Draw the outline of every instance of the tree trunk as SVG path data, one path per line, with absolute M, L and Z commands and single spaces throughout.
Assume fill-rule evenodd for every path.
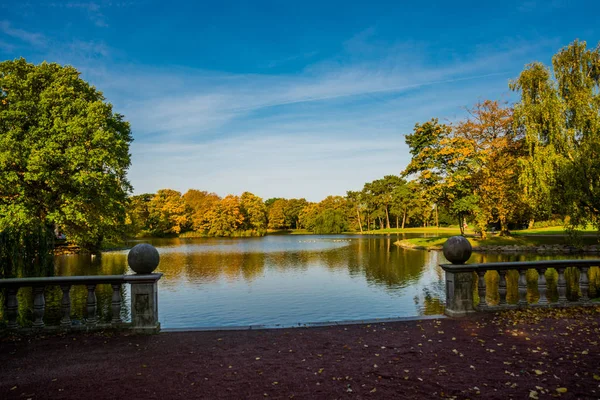
M 359 208 L 358 207 L 356 208 L 357 214 L 358 222 L 361 234 L 363 233 L 362 223 L 361 220 Z
M 436 228 L 439 229 L 439 221 L 438 208 L 436 203 L 435 208 L 435 216 Z
M 400 216 L 396 215 L 396 229 L 400 228 L 399 227 L 399 217 Z
M 370 231 L 371 229 L 370 224 L 371 222 L 370 217 L 371 216 L 367 215 L 367 225 L 368 223 L 367 230 Z
M 509 233 L 506 217 L 502 217 L 504 218 L 500 218 L 501 229 L 500 236 L 510 236 L 510 231 Z
M 459 225 L 462 237 L 465 234 L 464 229 L 463 219 L 462 215 L 459 214 Z
M 387 229 L 390 229 L 390 222 L 388 209 L 387 204 L 385 208 L 386 213 L 386 217 Z
M 407 211 L 405 207 L 403 214 L 402 227 L 403 230 L 405 226 Z
M 533 219 L 535 218 L 531 218 L 528 223 L 528 229 L 533 229 L 535 220 Z
M 383 219 L 380 217 L 378 217 L 379 223 L 379 229 L 383 229 Z

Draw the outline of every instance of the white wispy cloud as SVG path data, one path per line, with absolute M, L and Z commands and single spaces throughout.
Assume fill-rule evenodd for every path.
M 506 81 L 510 76 L 505 61 L 514 59 L 516 51 L 510 51 L 500 55 L 494 54 L 483 58 L 459 62 L 440 68 L 428 67 L 423 65 L 406 70 L 376 62 L 352 65 L 312 68 L 301 74 L 289 75 L 246 75 L 206 74 L 202 71 L 175 72 L 174 74 L 164 71 L 136 74 L 131 71 L 120 73 L 97 73 L 98 85 L 110 93 L 113 87 L 129 100 L 122 107 L 123 112 L 135 122 L 140 134 L 165 135 L 182 138 L 193 136 L 212 135 L 217 130 L 236 120 L 267 109 L 278 111 L 301 103 L 347 101 L 358 96 L 380 96 L 388 94 L 399 94 L 421 88 L 438 86 L 451 83 L 475 81 L 492 77 L 500 77 Z M 129 76 L 133 79 L 113 81 L 114 75 Z M 126 95 L 127 87 L 131 87 L 130 95 Z M 146 88 L 153 92 L 145 95 Z
M 31 32 L 26 30 L 13 27 L 9 21 L 4 20 L 0 22 L 0 32 L 7 36 L 37 47 L 41 47 L 46 45 L 46 38 L 43 34 Z

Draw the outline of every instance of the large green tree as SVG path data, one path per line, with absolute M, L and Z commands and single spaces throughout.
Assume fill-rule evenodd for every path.
M 129 147 L 132 138 L 129 125 L 120 114 L 114 113 L 112 107 L 100 92 L 83 80 L 75 68 L 52 63 L 32 64 L 23 59 L 0 62 L 0 232 L 9 231 L 25 234 L 42 226 L 50 229 L 57 228 L 66 234 L 69 240 L 91 250 L 96 250 L 104 237 L 118 234 L 124 224 L 126 199 L 131 188 L 125 176 L 130 163 Z
M 540 215 L 545 216 L 554 211 L 568 217 L 572 227 L 589 223 L 599 226 L 600 208 L 600 129 L 600 45 L 593 49 L 588 49 L 585 42 L 576 41 L 561 50 L 553 57 L 551 70 L 539 62 L 529 65 L 511 85 L 512 89 L 520 93 L 522 97 L 515 107 L 515 125 L 524 131 L 527 156 L 522 158 L 523 170 L 520 180 L 525 190 L 529 205 Z
M 403 172 L 404 176 L 415 175 L 419 190 L 419 201 L 424 206 L 420 208 L 423 212 L 423 224 L 426 225 L 432 209 L 436 215 L 438 207 L 442 206 L 449 210 L 457 211 L 456 216 L 461 226 L 467 210 L 463 209 L 466 203 L 463 199 L 472 194 L 473 189 L 470 182 L 475 158 L 475 147 L 472 140 L 461 135 L 457 135 L 450 125 L 440 124 L 436 118 L 421 124 L 416 124 L 412 134 L 406 135 L 405 139 L 412 156 L 411 161 Z M 462 206 L 458 208 L 454 205 L 458 202 Z

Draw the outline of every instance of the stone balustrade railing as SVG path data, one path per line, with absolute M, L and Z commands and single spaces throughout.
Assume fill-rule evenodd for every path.
M 17 330 L 21 328 L 18 323 L 18 313 L 19 307 L 17 294 L 20 288 L 32 287 L 33 295 L 33 315 L 32 330 L 52 330 L 56 329 L 75 330 L 96 330 L 109 328 L 130 329 L 140 332 L 157 332 L 160 328 L 158 317 L 158 301 L 157 282 L 163 275 L 159 273 L 152 273 L 159 263 L 158 251 L 152 246 L 145 244 L 141 244 L 134 247 L 128 255 L 128 262 L 135 275 L 77 276 L 65 277 L 45 277 L 0 279 L 0 289 L 5 289 L 6 327 L 10 330 Z M 45 309 L 45 292 L 46 288 L 59 286 L 62 291 L 60 326 L 46 326 L 44 319 Z M 71 320 L 71 288 L 76 285 L 83 285 L 87 287 L 86 314 L 85 323 L 81 325 L 74 325 Z M 97 310 L 96 287 L 101 284 L 110 284 L 112 288 L 112 297 L 111 302 L 112 320 L 108 323 L 101 323 L 98 319 Z M 131 312 L 131 323 L 126 323 L 121 320 L 121 310 L 122 304 L 121 287 L 125 284 L 130 284 Z
M 18 320 L 18 299 L 17 295 L 20 288 L 31 287 L 33 292 L 33 316 L 32 329 L 37 330 L 47 328 L 78 329 L 91 330 L 111 328 L 131 328 L 141 331 L 155 331 L 159 330 L 156 283 L 163 274 L 137 274 L 135 275 L 80 276 L 66 277 L 26 278 L 6 279 L 0 280 L 0 289 L 5 288 L 6 308 L 6 325 L 8 329 L 19 329 Z M 47 327 L 44 321 L 45 307 L 45 288 L 58 286 L 62 289 L 61 316 L 60 325 L 55 327 Z M 71 301 L 70 294 L 71 288 L 76 285 L 83 285 L 87 287 L 86 316 L 84 325 L 73 325 L 71 319 Z M 100 284 L 110 284 L 112 288 L 112 299 L 111 303 L 112 319 L 109 323 L 99 323 L 97 315 L 96 287 Z M 131 284 L 131 323 L 124 323 L 121 319 L 121 311 L 122 303 L 121 288 L 123 284 Z
M 441 264 L 446 276 L 446 307 L 445 312 L 448 316 L 457 317 L 479 311 L 494 311 L 507 309 L 528 307 L 577 306 L 590 304 L 589 293 L 589 267 L 600 266 L 600 260 L 557 260 L 522 262 L 505 262 L 474 264 L 464 264 L 471 255 L 471 245 L 464 237 L 451 237 L 444 246 L 444 255 L 453 264 Z M 578 268 L 579 272 L 578 290 L 580 294 L 576 300 L 568 300 L 567 295 L 567 283 L 565 277 L 565 270 L 570 267 Z M 507 275 L 508 271 L 518 271 L 518 299 L 516 303 L 508 304 L 507 299 Z M 540 294 L 538 299 L 534 304 L 528 301 L 528 285 L 526 273 L 530 270 L 538 271 L 537 290 Z M 557 301 L 551 302 L 546 294 L 548 290 L 546 276 L 546 271 L 551 268 L 557 271 L 558 277 L 556 284 L 558 295 Z M 498 275 L 497 287 L 490 288 L 486 282 L 485 276 L 488 271 L 497 271 Z M 488 291 L 494 292 L 497 290 L 499 300 L 497 304 L 487 304 Z M 474 296 L 475 288 L 480 302 L 475 305 Z

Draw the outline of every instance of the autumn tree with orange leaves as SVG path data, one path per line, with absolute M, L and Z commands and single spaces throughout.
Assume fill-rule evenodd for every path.
M 405 138 L 413 156 L 403 175 L 414 175 L 433 203 L 445 206 L 456 216 L 462 229 L 464 219 L 468 216 L 473 220 L 477 231 L 485 237 L 488 223 L 498 222 L 501 227 L 501 234 L 508 234 L 508 223 L 523 210 L 524 205 L 521 198 L 518 179 L 522 137 L 513 127 L 513 112 L 511 108 L 496 101 L 487 100 L 477 104 L 473 108 L 468 110 L 469 117 L 453 126 L 439 123 L 437 119 L 416 125 L 413 132 Z
M 455 135 L 468 141 L 473 150 L 471 167 L 472 171 L 471 183 L 474 193 L 477 197 L 478 208 L 476 215 L 479 230 L 484 233 L 487 222 L 498 222 L 501 228 L 500 235 L 508 234 L 508 222 L 516 220 L 518 216 L 523 215 L 525 208 L 518 180 L 520 173 L 520 158 L 522 154 L 522 134 L 513 127 L 513 111 L 511 107 L 496 101 L 486 100 L 475 105 L 469 112 L 469 117 L 465 120 L 458 123 L 455 128 Z

